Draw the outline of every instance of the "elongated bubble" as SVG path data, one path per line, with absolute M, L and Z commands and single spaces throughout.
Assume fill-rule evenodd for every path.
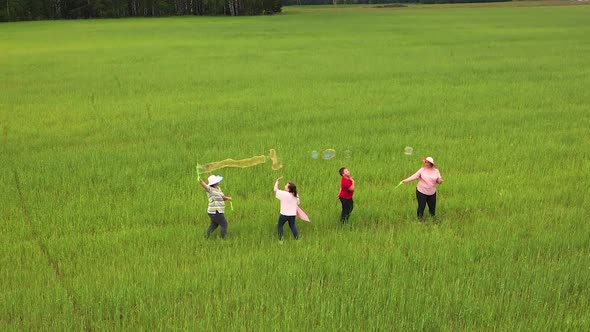
M 314 151 L 311 152 L 311 158 L 314 159 L 318 159 L 319 155 L 319 152 L 314 150 Z
M 209 163 L 201 165 L 199 169 L 201 173 L 206 173 L 211 172 L 218 169 L 228 167 L 237 167 L 242 168 L 254 166 L 258 164 L 265 163 L 266 161 L 266 157 L 262 155 L 260 156 L 256 156 L 246 159 L 236 160 L 232 159 L 228 159 L 216 162 Z
M 406 146 L 404 150 L 404 153 L 407 155 L 411 155 L 413 152 L 413 148 L 408 146 Z

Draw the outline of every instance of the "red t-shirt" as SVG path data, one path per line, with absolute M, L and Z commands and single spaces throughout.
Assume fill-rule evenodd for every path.
M 348 189 L 352 186 L 352 182 L 353 181 L 348 178 L 342 177 L 341 182 L 341 186 L 339 194 L 339 198 L 348 199 L 350 199 L 349 200 L 353 198 L 353 192 Z

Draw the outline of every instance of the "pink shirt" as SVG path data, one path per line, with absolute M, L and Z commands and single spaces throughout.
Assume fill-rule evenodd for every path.
M 280 214 L 287 216 L 295 216 L 296 214 L 297 208 L 299 204 L 299 198 L 294 196 L 289 192 L 282 190 L 276 190 L 276 198 L 280 200 Z
M 419 169 L 416 173 L 402 181 L 407 182 L 412 181 L 418 179 L 417 190 L 422 193 L 426 195 L 431 195 L 435 194 L 436 190 L 436 186 L 441 178 L 438 169 L 434 168 L 426 168 L 424 167 Z

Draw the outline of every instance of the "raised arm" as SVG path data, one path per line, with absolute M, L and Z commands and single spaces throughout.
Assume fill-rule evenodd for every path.
M 199 178 L 198 180 L 200 184 L 203 188 L 205 191 L 210 192 L 210 188 L 209 187 L 203 180 Z
M 280 180 L 281 178 L 282 180 L 282 177 L 278 177 L 280 178 L 277 178 L 274 184 L 274 188 L 273 189 L 275 193 L 278 189 L 279 184 Z

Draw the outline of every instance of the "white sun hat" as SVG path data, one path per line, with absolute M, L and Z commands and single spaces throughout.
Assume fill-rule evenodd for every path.
M 422 161 L 425 162 L 427 161 L 428 162 L 432 164 L 433 165 L 435 165 L 434 159 L 431 157 L 425 157 L 427 158 L 423 158 Z
M 208 184 L 209 186 L 213 186 L 213 185 L 217 184 L 223 180 L 223 177 L 215 175 L 212 175 L 208 177 Z

